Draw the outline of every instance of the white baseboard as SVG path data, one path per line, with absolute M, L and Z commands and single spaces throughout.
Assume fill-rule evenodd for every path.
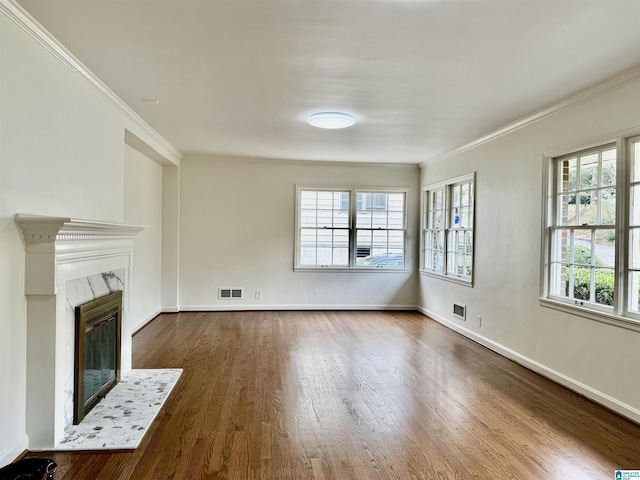
M 330 305 L 324 304 L 312 305 L 308 304 L 304 305 L 296 305 L 286 304 L 282 305 L 246 304 L 235 303 L 235 300 L 230 300 L 228 305 L 223 305 L 219 304 L 213 305 L 184 305 L 180 306 L 179 311 L 260 311 L 299 310 L 365 310 L 392 311 L 407 310 L 416 311 L 418 308 L 414 305 L 348 305 L 344 304 Z
M 143 328 L 150 322 L 160 314 L 163 312 L 161 310 L 157 310 L 152 314 L 146 317 L 146 319 L 141 322 L 141 323 L 133 327 L 133 334 L 134 334 Z
M 180 311 L 181 310 L 177 307 L 163 307 L 161 311 L 161 313 L 179 313 Z
M 14 443 L 2 452 L 0 454 L 0 468 L 13 462 L 17 458 L 26 450 L 28 449 L 28 438 L 25 434 L 24 436 L 15 441 Z
M 494 341 L 453 322 L 437 314 L 422 307 L 417 307 L 418 311 L 447 327 L 507 358 L 591 400 L 635 422 L 640 424 L 640 410 L 633 407 L 591 387 L 546 366 Z

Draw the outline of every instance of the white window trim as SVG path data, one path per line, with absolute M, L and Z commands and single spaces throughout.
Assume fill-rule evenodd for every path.
M 628 291 L 628 282 L 627 267 L 628 263 L 629 201 L 629 180 L 631 168 L 628 147 L 631 140 L 640 135 L 640 128 L 634 127 L 614 134 L 599 141 L 586 144 L 568 146 L 545 152 L 542 157 L 543 165 L 542 202 L 540 282 L 539 305 L 592 320 L 626 329 L 640 332 L 640 313 L 630 312 L 627 304 L 624 300 Z M 552 229 L 555 212 L 554 185 L 555 174 L 551 175 L 556 158 L 605 145 L 615 143 L 617 160 L 616 187 L 616 252 L 616 279 L 614 307 L 600 309 L 590 304 L 579 305 L 572 299 L 550 295 L 551 278 L 550 259 L 552 245 Z
M 476 247 L 475 232 L 476 200 L 476 185 L 475 172 L 470 173 L 435 183 L 423 186 L 421 192 L 421 197 L 420 210 L 421 214 L 420 229 L 420 255 L 419 262 L 421 275 L 433 277 L 468 287 L 473 287 L 475 272 L 475 245 Z M 447 260 L 447 250 L 449 226 L 449 220 L 450 196 L 448 192 L 452 185 L 468 182 L 473 183 L 473 193 L 472 197 L 473 205 L 473 215 L 471 221 L 471 229 L 473 233 L 472 258 L 472 271 L 470 279 L 466 279 L 462 277 L 448 273 Z M 442 188 L 444 192 L 445 209 L 445 266 L 443 272 L 425 268 L 424 249 L 424 233 L 426 228 L 425 209 L 427 207 L 425 200 L 426 192 L 437 190 Z
M 407 273 L 412 271 L 409 267 L 411 261 L 409 241 L 409 208 L 410 188 L 364 186 L 310 185 L 296 185 L 295 212 L 295 227 L 294 260 L 293 271 L 298 272 L 319 272 L 342 273 L 364 272 Z M 312 266 L 299 264 L 300 256 L 300 199 L 302 190 L 350 192 L 349 253 L 349 265 L 341 266 Z M 376 266 L 356 265 L 356 230 L 357 196 L 358 192 L 369 193 L 404 193 L 404 233 L 403 237 L 404 243 L 404 267 L 384 266 Z

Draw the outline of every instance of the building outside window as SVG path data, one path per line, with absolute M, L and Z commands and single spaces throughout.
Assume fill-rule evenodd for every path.
M 406 253 L 406 190 L 388 189 L 365 190 L 361 189 L 340 189 L 305 187 L 297 187 L 297 196 L 296 256 L 295 263 L 296 269 L 404 269 Z

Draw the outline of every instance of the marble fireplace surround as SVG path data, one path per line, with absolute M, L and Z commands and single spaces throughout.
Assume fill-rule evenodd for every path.
M 123 303 L 121 353 L 121 375 L 131 371 L 131 320 L 128 315 L 130 283 L 133 255 L 133 240 L 135 235 L 147 227 L 48 216 L 16 215 L 15 221 L 22 231 L 25 244 L 25 291 L 27 302 L 27 371 L 26 426 L 30 449 L 46 450 L 55 448 L 69 427 L 72 409 L 73 354 L 75 329 L 73 311 L 75 306 L 114 290 L 123 290 Z

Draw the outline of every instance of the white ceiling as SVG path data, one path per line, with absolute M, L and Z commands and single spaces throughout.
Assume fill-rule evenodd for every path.
M 180 0 L 18 0 L 23 7 L 160 134 L 185 155 L 243 156 L 264 158 L 411 163 L 424 162 L 583 89 L 640 64 L 640 0 Z M 357 126 L 344 130 L 319 130 L 305 124 L 305 117 L 317 110 L 340 110 L 354 114 Z M 159 104 L 142 102 L 146 97 L 160 100 Z

